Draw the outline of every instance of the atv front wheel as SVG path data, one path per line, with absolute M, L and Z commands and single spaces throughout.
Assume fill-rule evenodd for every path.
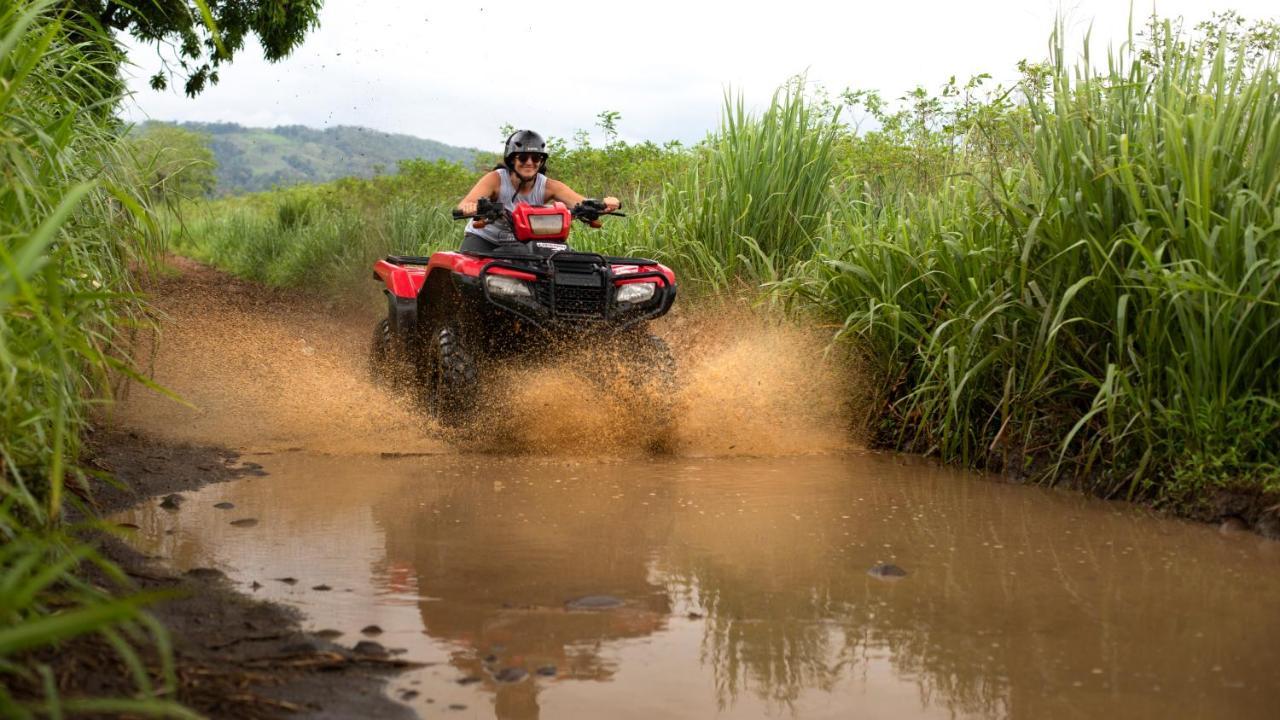
M 386 386 L 395 385 L 395 379 L 392 342 L 393 338 L 389 320 L 384 318 L 375 326 L 372 338 L 368 369 L 371 380 L 376 384 Z
M 647 333 L 639 333 L 627 338 L 624 350 L 626 360 L 642 385 L 650 392 L 669 401 L 676 388 L 677 365 L 673 354 L 668 344 L 660 337 Z
M 636 333 L 625 338 L 622 355 L 632 381 L 639 390 L 641 416 L 650 432 L 649 447 L 651 451 L 662 453 L 672 450 L 674 439 L 674 418 L 677 406 L 677 364 L 671 349 L 662 338 L 646 333 Z
M 459 335 L 452 328 L 446 327 L 440 330 L 436 338 L 435 407 L 440 420 L 445 426 L 455 427 L 465 424 L 475 409 L 479 387 L 478 365 L 474 357 L 466 348 Z

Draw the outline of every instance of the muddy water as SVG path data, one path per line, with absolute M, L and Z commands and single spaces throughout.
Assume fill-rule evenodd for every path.
M 165 337 L 150 361 L 158 380 L 187 399 L 187 405 L 137 390 L 116 411 L 115 422 L 165 439 L 225 445 L 266 473 L 190 494 L 177 512 L 146 505 L 117 518 L 138 525 L 137 545 L 179 569 L 219 567 L 246 591 L 299 608 L 310 630 L 337 629 L 345 646 L 370 638 L 427 666 L 395 678 L 389 691 L 427 716 L 519 718 L 903 717 L 1277 717 L 1280 690 L 1280 544 L 1148 516 L 1134 509 L 1038 489 L 1012 487 L 917 460 L 847 448 L 840 399 L 850 393 L 801 332 L 767 323 L 673 318 L 663 327 L 679 358 L 684 388 L 675 412 L 673 454 L 654 458 L 633 440 L 616 391 L 593 391 L 562 368 L 513 378 L 501 433 L 460 448 L 429 421 L 364 377 L 363 354 L 368 323 L 336 321 L 325 309 L 262 293 L 198 268 L 186 267 L 158 302 L 169 313 Z M 887 581 L 867 572 L 883 562 L 905 568 L 907 576 Z
M 1005 486 L 902 458 L 857 452 L 807 458 L 592 461 L 451 455 L 394 459 L 288 453 L 254 456 L 269 474 L 195 493 L 177 514 L 149 506 L 122 517 L 143 527 L 139 545 L 180 568 L 219 567 L 263 596 L 299 607 L 311 629 L 338 629 L 351 645 L 371 623 L 384 629 L 375 640 L 433 665 L 395 679 L 392 693 L 419 692 L 408 702 L 425 714 L 460 703 L 469 717 L 1062 717 L 1274 717 L 1280 693 L 1280 546 L 1248 535 L 1222 536 L 1205 527 L 1144 516 L 1130 509 L 1034 489 Z M 622 602 L 614 609 L 576 610 L 571 601 L 604 594 Z M 889 561 L 909 572 L 894 583 L 868 576 L 867 569 Z M 496 679 L 508 667 L 530 674 L 514 684 Z M 260 522 L 246 529 L 229 523 L 249 516 Z

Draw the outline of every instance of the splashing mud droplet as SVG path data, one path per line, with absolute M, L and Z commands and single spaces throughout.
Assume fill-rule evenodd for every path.
M 140 353 L 159 383 L 183 397 L 189 406 L 136 386 L 116 408 L 117 422 L 170 440 L 216 444 L 259 453 L 298 449 L 337 454 L 381 453 L 385 457 L 433 456 L 456 449 L 553 455 L 626 456 L 658 451 L 683 455 L 781 455 L 827 452 L 848 447 L 850 380 L 840 364 L 825 357 L 826 335 L 726 301 L 684 308 L 652 325 L 673 349 L 678 369 L 674 388 L 621 362 L 616 348 L 593 348 L 573 353 L 550 365 L 504 368 L 488 385 L 483 410 L 465 432 L 446 432 L 412 400 L 372 383 L 367 366 L 368 338 L 376 309 L 345 314 L 328 311 L 315 297 L 254 286 L 189 260 L 173 258 L 178 273 L 159 282 L 154 301 L 164 315 L 161 334 Z

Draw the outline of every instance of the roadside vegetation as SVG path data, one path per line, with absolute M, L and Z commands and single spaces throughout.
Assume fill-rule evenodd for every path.
M 1047 62 L 1020 64 L 1021 82 L 994 89 L 985 75 L 886 102 L 877 92 L 852 90 L 834 97 L 797 80 L 781 89 L 762 114 L 748 113 L 739 98 L 727 95 L 720 130 L 693 147 L 624 144 L 616 138 L 617 113 L 600 114 L 606 145 L 593 148 L 584 136 L 556 142 L 550 173 L 585 192 L 622 196 L 632 216 L 596 232 L 576 232 L 576 243 L 594 250 L 651 255 L 677 268 L 686 287 L 705 293 L 747 287 L 837 323 L 836 337 L 862 356 L 883 390 L 866 418 L 876 443 L 1041 481 L 1075 480 L 1104 495 L 1153 500 L 1191 511 L 1221 489 L 1280 493 L 1280 224 L 1280 103 L 1276 25 L 1224 13 L 1190 30 L 1159 20 L 1101 61 L 1074 57 L 1055 32 Z M 477 168 L 408 162 L 395 175 L 286 189 L 185 208 L 184 250 L 248 277 L 278 284 L 334 288 L 364 277 L 367 263 L 386 252 L 425 254 L 456 244 L 460 231 L 448 211 L 489 162 Z
M 140 288 L 166 243 L 157 207 L 175 195 L 207 185 L 199 171 L 208 159 L 191 163 L 189 154 L 208 154 L 198 143 L 175 153 L 173 138 L 133 143 L 116 115 L 125 88 L 118 72 L 125 56 L 102 24 L 55 0 L 17 0 L 0 5 L 0 270 L 0 717 L 61 717 L 72 715 L 197 717 L 173 699 L 177 682 L 166 630 L 142 609 L 161 597 L 137 592 L 132 580 L 96 550 L 93 534 L 112 531 L 94 513 L 93 487 L 112 481 L 81 453 L 98 408 L 110 399 L 112 387 L 127 379 L 148 382 L 131 364 L 130 352 L 135 335 L 151 322 Z M 64 696 L 66 669 L 58 670 L 58 657 L 74 643 L 92 643 L 103 666 L 126 677 L 133 690 L 124 696 Z M 199 19 L 198 2 L 185 16 L 177 6 L 163 10 L 168 21 Z M 276 15 L 247 30 L 264 31 L 284 16 Z M 145 10 L 130 11 L 130 21 L 144 22 Z M 156 39 L 167 30 L 153 26 Z

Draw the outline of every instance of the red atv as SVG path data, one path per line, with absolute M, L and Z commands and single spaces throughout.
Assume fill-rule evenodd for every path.
M 374 278 L 384 283 L 389 315 L 375 327 L 370 363 L 376 379 L 406 380 L 446 426 L 463 425 L 481 402 L 486 378 L 498 364 L 543 360 L 564 348 L 603 347 L 638 371 L 634 374 L 668 397 L 674 378 L 675 362 L 665 342 L 647 331 L 647 321 L 669 312 L 677 292 L 674 272 L 653 260 L 572 251 L 566 242 L 574 218 L 597 228 L 606 212 L 602 202 L 587 199 L 571 210 L 561 203 L 541 208 L 520 203 L 509 213 L 500 204 L 481 199 L 474 218 L 479 223 L 507 223 L 520 245 L 492 252 L 438 252 L 429 257 L 389 256 L 373 265 Z

